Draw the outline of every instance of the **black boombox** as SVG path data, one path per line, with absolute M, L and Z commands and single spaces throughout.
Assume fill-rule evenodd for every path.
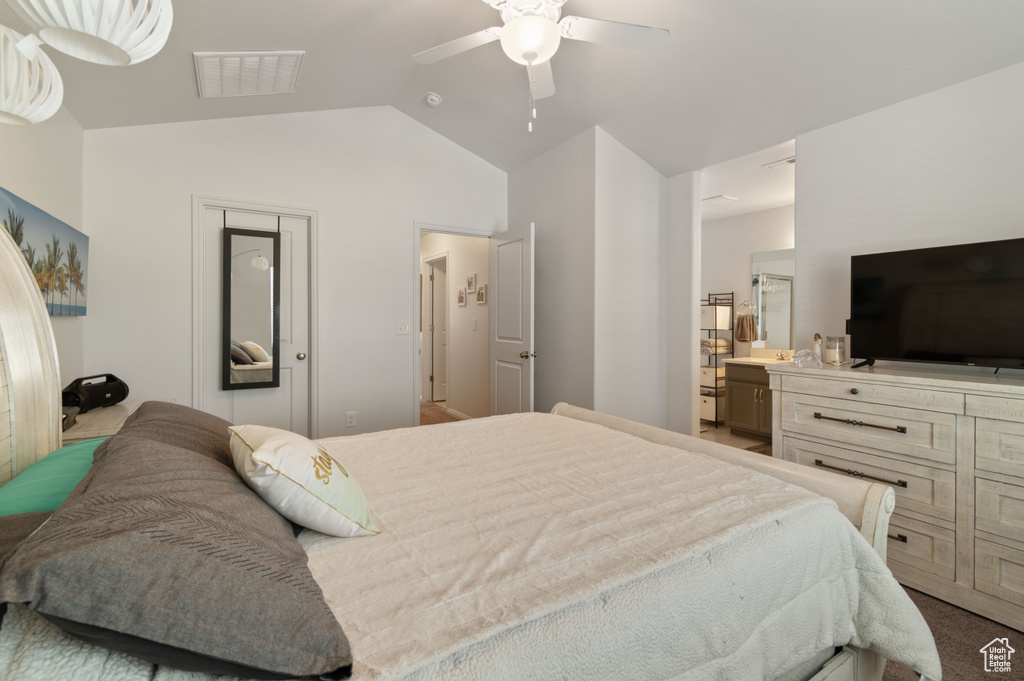
M 112 374 L 107 374 L 74 379 L 62 392 L 62 406 L 67 407 L 77 407 L 80 414 L 94 409 L 113 405 L 122 401 L 127 397 L 129 389 L 126 383 Z

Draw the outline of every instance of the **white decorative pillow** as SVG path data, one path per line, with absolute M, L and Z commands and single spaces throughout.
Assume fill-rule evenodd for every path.
M 269 362 L 271 359 L 267 352 L 258 344 L 252 341 L 246 341 L 241 343 L 240 342 L 240 347 L 251 357 L 254 362 Z
M 249 487 L 283 516 L 302 526 L 335 536 L 350 537 L 378 534 L 379 530 L 372 521 L 368 502 L 359 484 L 341 464 L 315 443 L 300 435 L 279 429 L 256 425 L 230 426 L 230 446 L 235 468 Z

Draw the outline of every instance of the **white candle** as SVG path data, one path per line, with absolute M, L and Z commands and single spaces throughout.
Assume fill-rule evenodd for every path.
M 844 363 L 846 358 L 845 337 L 828 337 L 826 340 L 826 354 L 825 361 L 833 365 L 840 365 Z

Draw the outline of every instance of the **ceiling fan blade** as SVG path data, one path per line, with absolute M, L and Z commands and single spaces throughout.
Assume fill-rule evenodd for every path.
M 446 58 L 456 55 L 499 39 L 501 29 L 497 27 L 492 27 L 451 41 L 418 53 L 412 56 L 413 60 L 422 65 L 431 64 Z
M 565 16 L 559 23 L 561 35 L 566 38 L 644 51 L 654 51 L 660 48 L 668 38 L 670 32 L 665 29 L 573 16 Z
M 551 63 L 551 59 L 540 64 L 532 66 L 532 69 L 528 69 L 528 74 L 532 71 L 532 76 L 533 80 L 532 87 L 534 99 L 542 99 L 555 95 L 555 88 Z

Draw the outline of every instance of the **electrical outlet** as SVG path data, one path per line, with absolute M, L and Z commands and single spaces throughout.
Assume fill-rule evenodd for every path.
M 356 411 L 350 411 L 346 413 L 346 427 L 355 427 L 357 422 L 356 417 Z

